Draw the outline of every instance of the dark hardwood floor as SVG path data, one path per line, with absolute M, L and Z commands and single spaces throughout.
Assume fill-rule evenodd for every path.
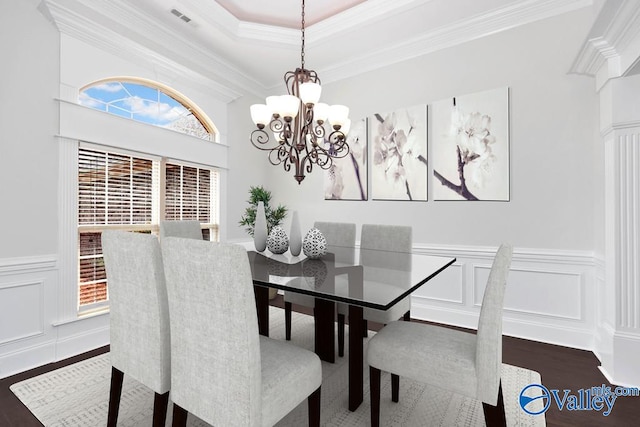
M 598 369 L 599 363 L 596 357 L 591 352 L 504 336 L 503 345 L 503 362 L 537 371 L 541 374 L 543 384 L 549 389 L 570 390 L 575 393 L 578 389 L 585 389 L 604 384 L 610 385 Z M 597 411 L 560 411 L 552 405 L 545 414 L 547 426 L 552 427 L 578 426 L 582 427 L 611 426 L 623 427 L 640 425 L 640 397 L 618 397 L 611 413 L 607 418 Z M 47 365 L 0 380 L 0 427 L 37 427 L 42 425 L 21 403 L 9 389 L 10 385 L 23 380 L 79 361 L 109 351 L 107 346 L 75 357 Z M 276 306 L 283 307 L 282 299 L 279 295 L 271 303 Z M 294 310 L 310 314 L 310 309 L 294 306 Z M 382 325 L 370 324 L 370 330 L 378 330 Z

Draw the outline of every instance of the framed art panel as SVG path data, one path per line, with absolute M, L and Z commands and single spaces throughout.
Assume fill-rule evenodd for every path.
M 439 101 L 432 104 L 432 129 L 433 183 L 432 188 L 434 200 L 474 200 L 509 201 L 510 193 L 509 88 L 499 88 Z
M 420 105 L 415 107 L 399 109 L 388 113 L 376 113 L 369 117 L 369 137 L 372 153 L 372 200 L 396 200 L 427 201 L 427 105 Z
M 345 157 L 333 159 L 331 167 L 324 172 L 325 194 L 325 200 L 367 200 L 368 198 L 367 136 L 367 132 L 366 119 L 362 119 L 353 122 L 347 135 L 347 142 L 349 146 L 349 154 Z

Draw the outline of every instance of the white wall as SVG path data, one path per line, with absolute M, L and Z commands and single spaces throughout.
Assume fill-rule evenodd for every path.
M 57 248 L 57 148 L 54 142 L 57 125 L 56 103 L 52 99 L 57 95 L 59 82 L 59 36 L 57 30 L 39 13 L 35 12 L 36 0 L 16 2 L 0 2 L 0 52 L 2 56 L 2 65 L 0 69 L 0 212 L 0 259 L 54 254 Z
M 511 178 L 511 202 L 456 202 L 324 201 L 322 171 L 314 171 L 299 186 L 291 174 L 272 166 L 266 184 L 273 192 L 275 199 L 298 211 L 303 231 L 311 227 L 315 220 L 367 223 L 410 224 L 414 231 L 415 252 L 452 255 L 459 259 L 455 265 L 413 295 L 412 316 L 475 328 L 481 298 L 492 256 L 500 242 L 509 240 L 516 248 L 506 297 L 504 330 L 506 334 L 582 348 L 593 348 L 596 306 L 594 273 L 595 215 L 602 216 L 602 167 L 596 155 L 597 99 L 591 78 L 567 74 L 593 20 L 595 10 L 586 8 L 383 68 L 343 81 L 323 85 L 322 101 L 349 105 L 352 119 L 484 90 L 508 86 L 510 90 Z M 307 57 L 309 66 L 313 68 L 311 51 Z M 432 194 L 431 178 L 428 191 Z
M 250 96 L 245 96 L 228 104 L 229 128 L 229 164 L 236 166 L 229 171 L 227 206 L 228 219 L 227 226 L 228 231 L 227 239 L 231 241 L 245 240 L 249 237 L 241 226 L 237 225 L 246 208 L 249 195 L 248 191 L 250 186 L 264 185 L 269 186 L 266 180 L 268 176 L 268 163 L 263 152 L 253 147 L 250 142 L 250 135 L 255 127 L 250 117 L 249 110 L 251 104 L 264 102 L 263 100 Z
M 593 12 L 589 9 L 583 9 L 488 37 L 339 82 L 323 86 L 322 101 L 348 104 L 353 119 L 367 116 L 375 112 L 383 112 L 484 90 L 508 86 L 510 90 L 511 138 L 511 201 L 507 203 L 491 202 L 403 202 L 372 201 L 362 202 L 324 201 L 322 173 L 318 171 L 308 176 L 299 187 L 292 176 L 275 167 L 270 172 L 273 191 L 291 207 L 300 211 L 302 221 L 309 225 L 316 219 L 401 223 L 411 224 L 414 228 L 414 241 L 424 243 L 476 245 L 495 245 L 504 240 L 510 241 L 517 247 L 580 250 L 594 250 L 594 138 L 597 126 L 597 101 L 591 78 L 566 75 L 591 23 Z

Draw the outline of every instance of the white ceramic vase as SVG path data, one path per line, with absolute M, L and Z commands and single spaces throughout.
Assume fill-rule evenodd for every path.
M 289 248 L 291 255 L 296 256 L 300 254 L 302 247 L 302 239 L 300 226 L 297 211 L 293 211 L 292 214 L 291 226 L 289 240 Z
M 257 252 L 262 252 L 266 249 L 267 241 L 267 226 L 266 215 L 263 201 L 259 201 L 256 212 L 256 216 L 254 226 L 254 244 Z
M 306 235 L 303 242 L 303 251 L 306 256 L 311 259 L 318 259 L 325 255 L 327 247 L 327 243 L 325 238 L 323 234 L 316 228 L 312 228 Z
M 268 236 L 267 241 L 267 247 L 272 253 L 277 254 L 282 254 L 288 250 L 289 246 L 289 239 L 286 233 L 282 227 L 278 226 L 274 226 Z

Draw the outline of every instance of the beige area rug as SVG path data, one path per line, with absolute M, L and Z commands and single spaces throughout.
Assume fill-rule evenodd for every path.
M 111 368 L 108 353 L 12 385 L 11 390 L 45 426 L 85 427 L 106 425 Z M 484 426 L 484 418 L 481 404 L 473 400 L 406 379 L 401 377 L 400 403 L 391 403 L 390 376 L 384 372 L 381 381 L 381 426 Z M 356 412 L 350 412 L 347 408 L 348 396 L 348 360 L 346 355 L 334 364 L 323 362 L 322 407 L 321 412 L 322 426 L 370 426 L 368 365 L 364 367 L 364 400 Z M 543 415 L 533 417 L 525 413 L 518 404 L 518 396 L 523 387 L 531 383 L 542 384 L 538 372 L 503 364 L 502 380 L 506 415 L 509 426 L 545 426 L 545 420 Z M 125 375 L 118 426 L 150 426 L 152 417 L 153 392 Z M 293 312 L 292 343 L 311 350 L 313 346 L 313 321 L 312 317 Z M 305 401 L 279 422 L 278 426 L 307 426 L 307 406 Z M 271 323 L 270 336 L 276 339 L 284 339 L 284 312 L 272 306 L 270 316 Z M 209 426 L 190 414 L 188 426 Z M 170 407 L 166 425 L 170 425 L 171 413 Z

